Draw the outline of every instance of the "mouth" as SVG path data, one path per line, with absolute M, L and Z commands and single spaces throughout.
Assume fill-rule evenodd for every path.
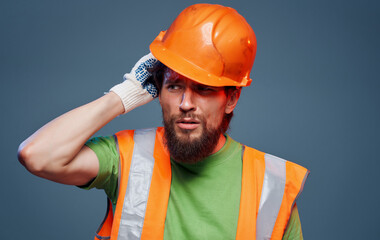
M 187 130 L 191 130 L 195 129 L 200 125 L 200 121 L 192 118 L 182 118 L 178 120 L 177 119 L 176 124 L 179 128 Z

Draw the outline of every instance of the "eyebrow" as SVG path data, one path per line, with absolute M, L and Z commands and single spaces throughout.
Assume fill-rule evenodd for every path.
M 214 86 L 207 85 L 199 83 L 197 83 L 197 86 L 200 87 L 208 88 L 216 90 L 220 90 L 225 88 L 224 87 Z
M 170 84 L 177 83 L 182 80 L 180 79 L 176 78 L 178 79 L 166 79 L 164 80 L 164 84 Z
M 219 90 L 223 88 L 224 87 L 221 87 L 211 86 L 195 82 L 194 82 L 193 86 L 198 87 L 208 88 L 216 90 Z M 163 85 L 168 84 L 177 84 L 182 81 L 184 80 L 180 78 L 175 78 L 177 79 L 168 79 L 164 80 L 164 81 Z

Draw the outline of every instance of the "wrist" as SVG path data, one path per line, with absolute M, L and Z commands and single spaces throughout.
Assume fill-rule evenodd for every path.
M 121 113 L 124 114 L 132 110 L 137 107 L 147 103 L 154 99 L 153 98 L 150 94 L 148 94 L 146 90 L 141 88 L 140 83 L 134 81 L 130 81 L 126 80 L 110 89 L 110 93 L 111 92 L 118 96 L 122 103 L 124 109 L 122 110 L 125 110 Z
M 106 94 L 104 97 L 105 97 L 108 99 L 107 103 L 108 109 L 112 109 L 115 116 L 118 116 L 124 113 L 125 111 L 123 103 L 120 97 L 115 93 L 111 91 L 107 93 Z

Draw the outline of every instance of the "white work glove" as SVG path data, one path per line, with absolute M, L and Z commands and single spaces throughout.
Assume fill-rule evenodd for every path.
M 151 101 L 158 96 L 158 91 L 156 87 L 151 82 L 147 82 L 147 80 L 152 74 L 148 72 L 148 69 L 153 68 L 159 61 L 150 53 L 140 59 L 135 65 L 132 69 L 130 73 L 126 73 L 123 78 L 124 80 L 123 82 L 111 88 L 110 90 L 118 95 L 121 99 L 125 109 L 124 114 L 130 111 L 135 108 L 145 104 Z

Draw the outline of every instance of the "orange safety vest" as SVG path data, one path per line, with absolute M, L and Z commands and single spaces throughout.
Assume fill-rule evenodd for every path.
M 112 206 L 109 199 L 107 214 L 96 234 L 95 240 L 104 239 L 120 240 L 139 239 L 149 240 L 164 239 L 164 228 L 171 183 L 171 172 L 170 157 L 163 143 L 163 135 L 164 129 L 161 127 L 156 129 L 132 130 L 124 130 L 116 134 L 120 154 L 119 189 L 118 197 L 114 216 Z M 254 239 L 258 240 L 267 239 L 282 239 L 295 201 L 301 192 L 309 171 L 301 166 L 274 156 L 264 153 L 249 147 L 243 146 L 243 152 L 242 189 L 236 239 L 241 240 Z

